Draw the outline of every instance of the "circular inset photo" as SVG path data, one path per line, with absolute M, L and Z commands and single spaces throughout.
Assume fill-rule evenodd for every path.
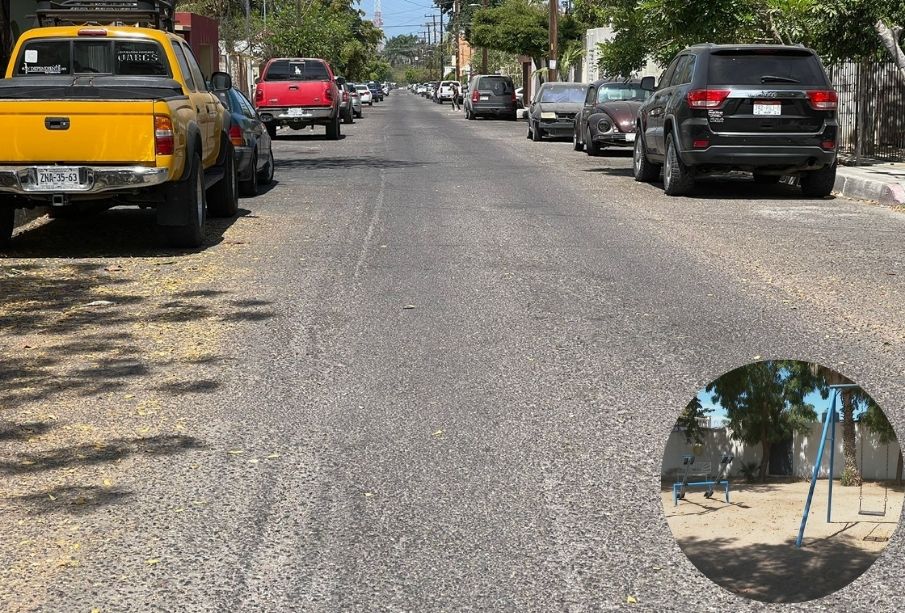
M 841 374 L 820 365 L 790 360 L 757 361 L 726 373 L 699 391 L 680 412 L 668 439 L 662 462 L 662 502 L 667 521 L 682 551 L 705 576 L 732 593 L 755 600 L 774 603 L 801 602 L 823 597 L 854 582 L 882 553 L 900 521 L 905 496 L 902 447 L 886 414 L 862 388 Z

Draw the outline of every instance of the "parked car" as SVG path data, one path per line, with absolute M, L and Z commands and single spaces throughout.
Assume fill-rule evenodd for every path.
M 367 104 L 372 107 L 374 102 L 374 97 L 372 92 L 367 85 L 361 84 L 355 84 L 355 88 L 359 94 L 360 98 L 362 104 Z
M 643 87 L 654 90 L 652 96 L 640 107 L 633 167 L 636 181 L 651 181 L 657 178 L 662 164 L 665 192 L 671 196 L 689 193 L 698 175 L 736 170 L 753 172 L 755 182 L 776 183 L 782 175 L 798 175 L 803 194 L 810 196 L 826 196 L 833 190 L 836 171 L 837 128 L 837 96 L 815 52 L 804 47 L 777 45 L 724 45 L 704 44 L 685 49 L 669 65 L 655 89 L 652 78 L 641 79 Z
M 535 141 L 540 141 L 544 136 L 559 137 L 571 137 L 575 130 L 575 118 L 583 106 L 588 86 L 584 83 L 548 82 L 541 85 L 535 94 L 528 109 L 527 119 L 528 123 L 527 137 Z
M 634 146 L 636 121 L 639 108 L 650 96 L 650 91 L 643 89 L 639 80 L 619 81 L 597 80 L 589 86 L 584 102 L 575 123 L 573 134 L 573 144 L 576 151 L 586 150 L 587 154 L 591 156 L 598 155 L 605 146 Z
M 315 125 L 325 125 L 327 139 L 336 140 L 340 139 L 341 97 L 331 68 L 325 60 L 314 58 L 273 58 L 266 63 L 255 92 L 255 106 L 271 137 L 275 137 L 278 126 L 288 126 L 296 130 Z
M 383 93 L 378 83 L 370 80 L 367 84 L 368 89 L 371 91 L 372 95 L 374 101 L 378 102 L 382 102 L 384 98 Z
M 454 89 L 454 86 L 458 83 L 455 81 L 448 80 L 440 82 L 437 92 L 437 101 L 442 104 L 443 102 L 452 101 Z
M 352 112 L 354 118 L 362 118 L 362 101 L 360 92 L 355 88 L 354 84 L 347 84 L 351 100 Z
M 235 151 L 240 194 L 244 196 L 256 196 L 260 185 L 268 185 L 273 179 L 275 166 L 272 148 L 272 140 L 263 123 L 254 109 L 252 103 L 240 92 L 234 88 L 219 87 L 217 81 L 213 80 L 214 91 L 223 106 L 229 110 L 230 116 L 228 133 Z
M 350 94 L 350 87 L 343 76 L 338 76 L 334 79 L 338 87 L 341 99 L 341 115 L 343 123 L 350 124 L 354 122 L 354 114 L 352 106 L 352 98 Z
M 156 208 L 156 221 L 169 244 L 180 247 L 197 247 L 204 243 L 206 216 L 233 217 L 238 209 L 236 160 L 228 131 L 229 113 L 209 89 L 190 48 L 180 36 L 152 27 L 70 25 L 30 28 L 19 36 L 0 86 L 0 121 L 4 135 L 3 164 L 0 168 L 0 247 L 10 242 L 16 209 L 50 206 L 59 211 L 81 212 L 82 206 L 107 208 L 124 204 Z M 74 9 L 65 17 L 79 24 L 94 18 L 89 9 L 80 14 Z M 232 84 L 228 73 L 214 73 L 211 78 L 227 88 Z M 123 19 L 134 24 L 143 18 L 123 13 Z
M 517 119 L 516 112 L 517 108 L 515 88 L 511 77 L 500 75 L 475 75 L 469 82 L 469 96 L 465 98 L 464 105 L 466 118 L 472 120 L 481 116 L 489 116 L 502 117 L 513 121 Z

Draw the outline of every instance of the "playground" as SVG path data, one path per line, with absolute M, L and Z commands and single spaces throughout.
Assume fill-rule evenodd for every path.
M 752 484 L 730 480 L 730 502 L 726 503 L 722 488 L 717 488 L 712 497 L 705 497 L 706 489 L 689 489 L 678 503 L 674 505 L 673 480 L 663 481 L 662 503 L 669 526 L 680 547 L 692 563 L 708 578 L 729 591 L 748 598 L 770 602 L 800 602 L 824 596 L 853 582 L 879 557 L 897 527 L 903 509 L 903 488 L 890 485 L 887 492 L 881 483 L 864 482 L 862 507 L 881 508 L 886 495 L 886 516 L 859 516 L 859 488 L 834 485 L 832 501 L 832 523 L 827 523 L 827 480 L 819 479 L 817 484 L 801 549 L 795 545 L 810 484 L 806 481 Z

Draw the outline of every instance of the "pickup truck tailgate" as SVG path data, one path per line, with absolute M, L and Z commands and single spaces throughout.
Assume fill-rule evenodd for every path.
M 156 157 L 154 131 L 154 102 L 150 100 L 126 101 L 96 101 L 38 100 L 0 100 L 0 130 L 4 144 L 0 151 L 0 164 L 34 163 L 129 164 L 154 164 Z
M 315 81 L 270 81 L 259 84 L 259 88 L 263 90 L 263 99 L 259 101 L 259 106 L 263 107 L 274 106 L 300 107 L 323 106 L 331 106 L 332 102 L 326 97 L 326 93 L 330 86 L 329 82 Z

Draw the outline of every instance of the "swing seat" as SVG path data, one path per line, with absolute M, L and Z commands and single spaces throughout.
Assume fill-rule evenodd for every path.
M 866 516 L 878 516 L 880 517 L 885 516 L 886 512 L 885 511 L 863 510 L 859 510 L 858 514 Z

